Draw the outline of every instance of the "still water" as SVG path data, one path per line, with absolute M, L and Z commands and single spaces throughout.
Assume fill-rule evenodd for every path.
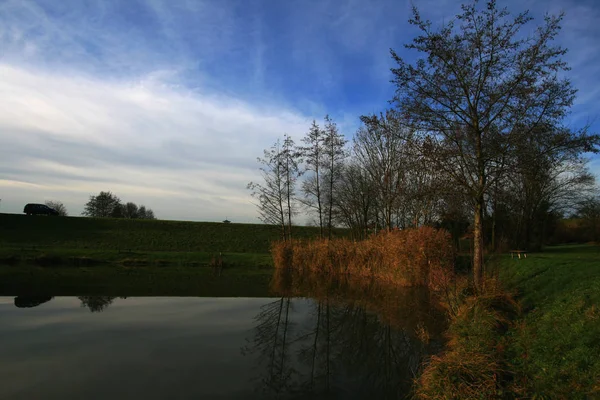
M 240 298 L 165 297 L 108 297 L 98 296 L 76 297 L 0 297 L 0 399 L 186 399 L 190 398 L 213 399 L 315 398 L 357 399 L 404 398 L 410 393 L 411 383 L 425 355 L 439 350 L 439 314 L 405 300 L 416 298 L 413 292 L 395 297 L 383 292 L 382 301 L 372 298 L 366 301 L 327 290 L 325 295 L 315 293 L 300 297 Z

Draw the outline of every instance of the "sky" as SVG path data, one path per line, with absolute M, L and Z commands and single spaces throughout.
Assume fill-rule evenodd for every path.
M 383 111 L 392 97 L 390 47 L 409 59 L 414 55 L 403 48 L 418 32 L 407 23 L 412 3 L 436 26 L 460 11 L 460 1 L 448 0 L 262 0 L 0 0 L 0 212 L 21 213 L 26 202 L 63 201 L 71 215 L 80 215 L 90 195 L 109 190 L 122 199 L 151 207 L 160 219 L 248 222 L 260 222 L 246 183 L 260 180 L 256 158 L 286 132 L 298 141 L 312 122 L 330 114 L 349 140 L 359 125 L 359 115 Z M 600 3 L 595 0 L 498 0 L 514 13 L 529 9 L 534 17 L 532 30 L 545 13 L 567 13 L 557 43 L 569 49 L 566 58 L 572 68 L 568 75 L 579 92 L 567 125 L 576 129 L 588 124 L 593 132 L 600 132 L 600 40 Z M 591 170 L 600 177 L 600 157 L 591 159 Z

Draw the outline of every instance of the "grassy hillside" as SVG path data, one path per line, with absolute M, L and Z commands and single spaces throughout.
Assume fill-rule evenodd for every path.
M 271 241 L 278 239 L 279 231 L 277 227 L 257 224 L 248 224 L 146 220 L 112 219 L 100 219 L 76 217 L 57 217 L 31 216 L 12 214 L 0 214 L 0 248 L 15 248 L 30 247 L 54 249 L 118 251 L 190 252 L 268 253 Z M 318 229 L 310 227 L 296 227 L 294 233 L 298 237 L 313 237 L 318 235 Z M 337 234 L 344 234 L 341 229 Z

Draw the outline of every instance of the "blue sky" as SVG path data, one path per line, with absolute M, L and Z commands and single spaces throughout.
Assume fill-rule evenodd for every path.
M 80 214 L 89 195 L 110 189 L 124 200 L 147 204 L 163 219 L 258 221 L 245 184 L 258 178 L 256 157 L 279 136 L 286 132 L 299 139 L 312 121 L 330 113 L 350 139 L 362 114 L 384 110 L 391 96 L 389 47 L 404 53 L 402 46 L 416 34 L 408 24 L 411 2 L 398 0 L 199 1 L 195 0 L 0 0 L 0 212 L 21 212 L 24 203 L 56 199 L 64 202 L 72 215 Z M 499 1 L 515 13 L 529 9 L 539 22 L 545 12 L 567 12 L 559 42 L 569 48 L 570 77 L 580 92 L 568 124 L 576 128 L 588 123 L 599 132 L 600 77 L 600 5 L 595 0 Z M 460 1 L 413 0 L 425 16 L 438 25 L 459 11 Z M 600 162 L 594 158 L 592 169 L 600 173 Z

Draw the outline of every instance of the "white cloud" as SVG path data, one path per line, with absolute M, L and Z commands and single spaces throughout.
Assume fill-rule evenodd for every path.
M 65 201 L 72 213 L 79 214 L 89 195 L 104 190 L 111 190 L 126 200 L 143 203 L 153 208 L 160 218 L 218 220 L 227 216 L 235 221 L 255 221 L 255 211 L 245 186 L 247 182 L 257 177 L 256 156 L 285 132 L 298 136 L 304 132 L 310 120 L 290 110 L 268 107 L 258 107 L 230 98 L 205 95 L 162 84 L 162 73 L 158 72 L 136 82 L 113 81 L 109 82 L 86 76 L 65 76 L 0 64 L 0 170 L 3 174 L 0 184 L 3 211 L 19 212 L 23 201 L 38 201 L 51 197 Z

